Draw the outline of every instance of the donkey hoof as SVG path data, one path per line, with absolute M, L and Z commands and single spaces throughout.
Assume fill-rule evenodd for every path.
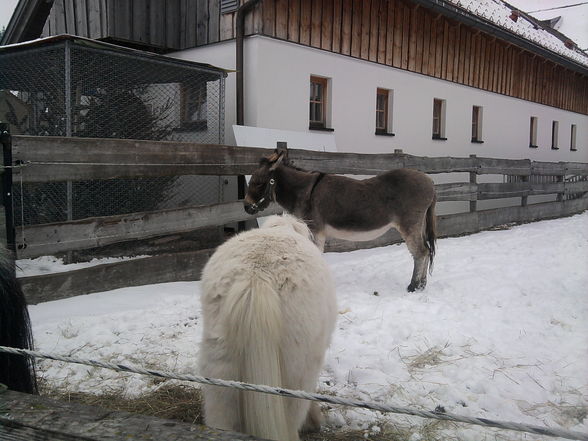
M 424 289 L 426 285 L 426 281 L 421 281 L 417 282 L 411 282 L 407 288 L 407 291 L 410 292 L 420 291 L 424 290 Z

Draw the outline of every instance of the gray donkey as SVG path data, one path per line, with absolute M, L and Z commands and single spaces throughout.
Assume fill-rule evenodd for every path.
M 395 169 L 365 180 L 357 180 L 343 176 L 303 170 L 289 165 L 284 151 L 276 150 L 273 154 L 260 160 L 259 168 L 252 175 L 244 201 L 245 212 L 252 214 L 264 209 L 274 200 L 287 211 L 306 222 L 313 234 L 318 247 L 322 250 L 327 237 L 356 241 L 373 240 L 393 227 L 400 233 L 413 257 L 414 267 L 411 281 L 407 288 L 409 292 L 425 289 L 427 279 L 427 270 L 432 270 L 436 238 L 436 221 L 435 212 L 436 196 L 433 181 L 424 173 L 411 169 Z

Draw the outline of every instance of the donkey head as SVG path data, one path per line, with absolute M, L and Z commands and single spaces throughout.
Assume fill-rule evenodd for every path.
M 260 160 L 259 167 L 252 175 L 248 187 L 247 193 L 244 200 L 244 209 L 249 214 L 255 214 L 259 211 L 263 211 L 275 197 L 275 187 L 276 183 L 274 175 L 276 169 L 284 160 L 286 156 L 286 152 L 277 150 L 268 157 L 264 157 Z

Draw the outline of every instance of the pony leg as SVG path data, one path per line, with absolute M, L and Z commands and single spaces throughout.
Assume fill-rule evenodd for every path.
M 326 237 L 324 233 L 322 232 L 313 232 L 313 234 L 314 242 L 321 252 L 324 252 L 325 243 L 326 241 Z
M 313 401 L 310 404 L 306 418 L 300 432 L 309 433 L 319 432 L 323 421 L 323 418 L 320 407 L 317 402 Z

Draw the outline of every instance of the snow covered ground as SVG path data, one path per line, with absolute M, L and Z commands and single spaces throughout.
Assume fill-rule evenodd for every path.
M 405 291 L 413 265 L 405 245 L 326 255 L 338 285 L 339 320 L 319 383 L 319 392 L 430 410 L 441 404 L 450 413 L 533 424 L 559 426 L 588 434 L 588 212 L 568 218 L 541 222 L 464 237 L 439 240 L 434 272 L 424 293 L 410 294 Z M 198 281 L 128 288 L 31 306 L 31 315 L 38 350 L 82 357 L 135 364 L 183 373 L 195 373 L 201 327 Z M 71 391 L 122 391 L 128 395 L 137 395 L 158 387 L 152 378 L 42 360 L 41 376 L 52 385 Z M 332 427 L 364 428 L 368 434 L 387 422 L 415 428 L 411 441 L 417 441 L 427 420 L 334 406 L 327 411 L 327 423 Z M 475 440 L 533 440 L 541 437 L 464 425 L 448 425 L 444 430 L 444 439 Z

